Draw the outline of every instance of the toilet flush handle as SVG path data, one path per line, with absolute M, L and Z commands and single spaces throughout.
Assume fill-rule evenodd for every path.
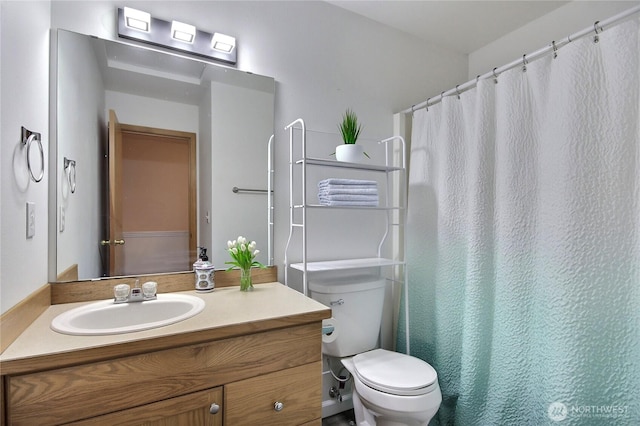
M 330 302 L 330 306 L 342 305 L 344 304 L 344 300 L 343 299 L 339 299 L 336 301 L 332 301 Z

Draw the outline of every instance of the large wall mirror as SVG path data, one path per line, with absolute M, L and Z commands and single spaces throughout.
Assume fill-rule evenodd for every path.
M 56 214 L 56 227 L 50 227 L 50 281 L 88 280 L 101 277 L 187 271 L 196 259 L 198 246 L 207 247 L 209 259 L 220 270 L 228 259 L 225 243 L 241 235 L 256 241 L 260 250 L 257 261 L 272 265 L 272 249 L 269 181 L 272 171 L 268 169 L 274 123 L 275 79 L 132 44 L 106 40 L 57 29 L 52 54 L 52 121 L 51 166 L 50 215 Z

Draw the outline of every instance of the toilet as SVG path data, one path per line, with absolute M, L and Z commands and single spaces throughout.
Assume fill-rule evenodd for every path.
M 341 362 L 351 374 L 354 384 L 352 397 L 357 426 L 410 426 L 427 425 L 439 408 L 442 398 L 436 372 L 431 365 L 415 357 L 377 348 L 378 338 L 382 318 L 385 289 L 385 279 L 378 276 L 364 275 L 345 278 L 310 281 L 309 286 L 312 298 L 332 308 L 332 318 L 323 321 L 323 353 L 330 356 L 341 358 Z

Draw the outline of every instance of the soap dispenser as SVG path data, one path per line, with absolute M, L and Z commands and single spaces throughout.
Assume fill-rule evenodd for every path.
M 213 291 L 215 286 L 214 279 L 214 265 L 209 261 L 206 253 L 207 249 L 203 247 L 199 247 L 200 251 L 199 258 L 193 265 L 195 276 L 195 289 L 199 292 L 209 292 Z

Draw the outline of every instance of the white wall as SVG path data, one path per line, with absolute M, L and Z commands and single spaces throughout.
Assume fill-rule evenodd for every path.
M 460 82 L 510 61 L 577 30 L 633 5 L 638 2 L 573 2 L 472 54 L 469 58 L 443 50 L 323 2 L 241 2 L 209 1 L 179 2 L 141 1 L 69 1 L 37 2 L 1 1 L 0 5 L 1 33 L 1 148 L 0 171 L 2 179 L 0 203 L 1 214 L 0 277 L 1 311 L 7 310 L 47 281 L 47 176 L 40 185 L 24 183 L 24 166 L 13 162 L 21 124 L 43 133 L 44 146 L 48 148 L 48 73 L 49 27 L 66 29 L 116 40 L 115 8 L 126 5 L 146 10 L 162 18 L 182 20 L 211 31 L 216 30 L 237 35 L 239 54 L 238 69 L 273 76 L 277 82 L 275 115 L 276 141 L 276 263 L 281 264 L 288 223 L 286 135 L 282 127 L 296 118 L 303 117 L 311 128 L 335 132 L 335 124 L 346 107 L 355 108 L 365 125 L 365 137 L 385 136 L 392 132 L 392 113 L 453 87 Z M 28 200 L 37 203 L 36 236 L 28 241 L 25 236 L 25 204 Z M 29 52 L 29 67 L 23 67 L 25 52 Z M 29 15 L 29 26 L 20 25 Z
M 41 133 L 45 155 L 46 173 L 48 173 L 49 109 L 49 46 L 50 4 L 46 2 L 25 2 L 1 1 L 0 6 L 0 73 L 1 77 L 0 156 L 1 170 L 0 201 L 1 215 L 0 254 L 0 309 L 4 312 L 47 282 L 48 178 L 46 174 L 42 181 L 36 184 L 28 179 L 23 153 L 20 149 L 20 130 L 21 126 Z M 35 237 L 26 239 L 26 202 L 34 202 L 36 211 Z
M 116 40 L 115 7 L 129 6 L 137 7 L 161 18 L 182 20 L 207 30 L 225 32 L 237 36 L 239 53 L 237 68 L 275 77 L 277 83 L 275 113 L 276 146 L 275 153 L 275 263 L 282 266 L 284 247 L 288 233 L 288 144 L 284 126 L 298 117 L 305 118 L 309 127 L 334 132 L 341 115 L 347 107 L 354 108 L 365 125 L 364 136 L 377 138 L 389 136 L 393 132 L 392 114 L 464 79 L 467 72 L 467 57 L 431 46 L 407 35 L 323 2 L 267 2 L 183 1 L 178 8 L 175 2 L 120 2 L 116 1 L 74 2 L 55 1 L 52 5 L 52 26 Z
M 206 247 L 210 249 L 212 246 L 212 227 L 211 220 L 206 218 L 206 212 L 211 210 L 212 200 L 212 173 L 210 165 L 210 161 L 212 157 L 212 148 L 210 143 L 205 144 L 198 144 L 198 192 L 197 196 L 198 206 L 198 235 L 197 242 L 200 247 Z M 202 97 L 198 110 L 199 114 L 199 140 L 212 141 L 212 128 L 210 124 L 212 113 L 212 101 L 209 88 L 208 95 Z
M 469 55 L 469 68 L 468 79 L 472 79 L 479 75 L 489 72 L 494 68 L 502 66 L 548 45 L 553 41 L 557 41 L 593 25 L 597 21 L 602 21 L 640 3 L 639 1 L 573 1 L 533 21 L 526 25 L 479 49 Z M 452 88 L 448 87 L 441 90 Z
M 49 27 L 66 29 L 107 39 L 116 39 L 116 8 L 125 6 L 138 7 L 162 18 L 181 20 L 210 31 L 219 31 L 235 35 L 238 39 L 239 59 L 237 68 L 275 77 L 277 82 L 275 113 L 276 145 L 275 204 L 276 215 L 275 262 L 280 265 L 288 227 L 288 210 L 287 139 L 283 127 L 296 118 L 303 117 L 311 128 L 333 131 L 343 111 L 348 107 L 353 108 L 365 124 L 364 137 L 383 137 L 392 133 L 392 114 L 463 80 L 467 73 L 467 58 L 430 45 L 407 35 L 323 2 L 281 2 L 189 1 L 177 2 L 143 1 L 56 1 L 50 2 L 2 2 L 2 109 L 2 222 L 1 307 L 3 312 L 47 282 L 47 179 L 22 191 L 14 177 L 12 158 L 21 124 L 41 131 L 47 148 L 48 120 Z M 30 240 L 25 239 L 25 201 L 35 201 L 37 210 L 36 237 Z M 23 67 L 24 52 L 29 52 L 29 67 Z M 21 25 L 28 15 L 29 26 Z
M 127 124 L 175 130 L 176 131 L 190 132 L 198 134 L 199 128 L 198 106 L 166 101 L 112 91 L 107 90 L 106 92 L 106 99 L 105 120 L 108 121 L 108 110 L 113 109 L 116 113 L 118 120 L 121 124 Z
M 216 194 L 210 204 L 211 238 L 208 254 L 217 269 L 229 267 L 216 259 L 232 260 L 228 256 L 226 242 L 243 236 L 259 243 L 257 248 L 261 251 L 256 260 L 267 264 L 267 195 L 259 193 L 233 193 L 231 188 L 236 187 L 247 189 L 267 189 L 267 144 L 273 130 L 272 118 L 274 105 L 272 93 L 248 89 L 227 84 L 211 82 L 212 109 L 211 118 L 211 142 L 212 150 L 210 161 L 212 194 Z M 246 112 L 253 118 L 250 123 L 241 119 Z M 254 111 L 245 111 L 249 107 Z
M 57 135 L 66 135 L 57 141 L 58 170 L 56 174 L 59 189 L 57 193 L 58 201 L 56 231 L 58 247 L 65 248 L 57 251 L 57 271 L 61 272 L 77 263 L 79 277 L 96 277 L 101 275 L 103 269 L 100 248 L 97 242 L 104 238 L 101 227 L 104 223 L 102 202 L 103 194 L 95 189 L 102 187 L 100 183 L 104 170 L 96 166 L 104 156 L 106 133 L 106 121 L 103 117 L 104 113 L 105 95 L 103 83 L 90 39 L 75 37 L 68 32 L 58 36 L 71 49 L 62 49 L 57 56 L 58 83 L 56 88 L 58 104 L 65 107 L 56 109 L 57 119 Z M 63 162 L 65 157 L 76 162 L 76 186 L 75 193 L 71 193 L 68 178 L 64 171 Z M 63 207 L 65 216 L 64 230 L 60 226 Z

